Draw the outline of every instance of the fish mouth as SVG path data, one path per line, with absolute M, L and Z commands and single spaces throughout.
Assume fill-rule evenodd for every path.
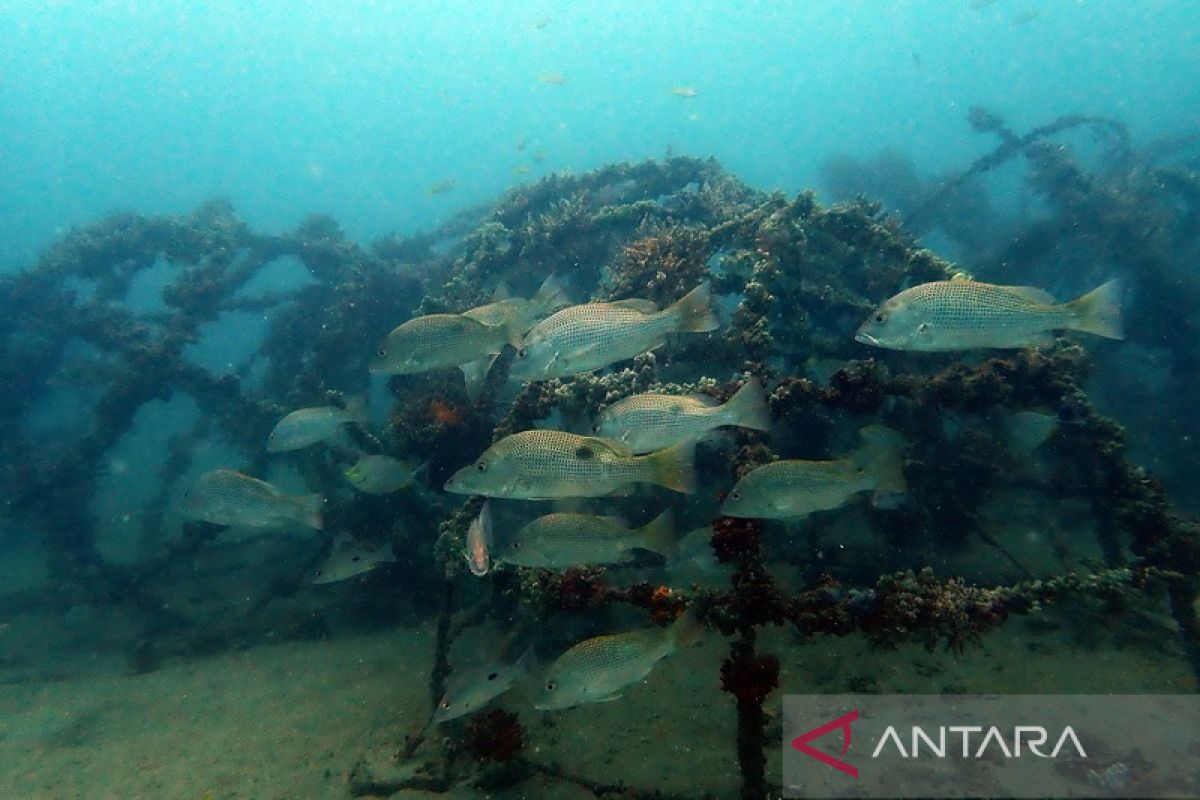
M 859 330 L 855 336 L 855 341 L 865 344 L 876 346 L 881 346 L 878 338 L 870 334 L 863 330 Z

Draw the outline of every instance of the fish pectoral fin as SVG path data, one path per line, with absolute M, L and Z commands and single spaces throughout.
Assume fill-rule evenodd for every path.
M 480 359 L 460 365 L 460 369 L 464 376 L 466 392 L 469 400 L 473 402 L 478 398 L 486 382 L 487 375 L 499 354 L 491 354 Z
M 616 692 L 611 694 L 594 699 L 593 701 L 598 703 L 603 702 L 610 702 L 615 701 L 621 698 L 623 694 Z

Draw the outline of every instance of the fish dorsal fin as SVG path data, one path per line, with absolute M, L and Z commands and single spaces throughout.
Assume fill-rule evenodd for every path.
M 492 295 L 492 302 L 498 302 L 509 299 L 511 296 L 511 291 L 506 282 L 502 281 L 494 288 Z
M 706 407 L 715 407 L 721 405 L 720 401 L 710 395 L 696 392 L 684 396 L 688 399 L 694 401 Z
M 650 300 L 634 298 L 610 302 L 610 305 L 617 307 L 633 310 L 641 313 L 648 314 L 654 313 L 659 310 L 657 304 Z
M 580 446 L 580 450 L 582 450 L 590 448 L 597 451 L 609 451 L 618 456 L 629 457 L 633 455 L 632 450 L 624 443 L 617 440 L 598 437 L 585 437 L 585 442 Z
M 1007 287 L 1009 291 L 1017 296 L 1035 303 L 1045 305 L 1052 305 L 1057 304 L 1057 300 L 1050 294 L 1044 290 L 1036 287 L 1024 286 Z
M 962 272 L 955 272 L 950 278 L 950 282 L 972 282 L 973 280 L 969 274 Z

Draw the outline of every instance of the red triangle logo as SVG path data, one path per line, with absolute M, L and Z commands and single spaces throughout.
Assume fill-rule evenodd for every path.
M 793 748 L 829 766 L 857 779 L 860 772 L 856 767 L 838 758 L 817 750 L 809 745 L 810 742 L 836 730 L 842 730 L 842 743 L 841 756 L 845 756 L 850 746 L 852 737 L 851 723 L 858 719 L 859 711 L 856 709 L 846 714 L 794 738 L 791 743 Z

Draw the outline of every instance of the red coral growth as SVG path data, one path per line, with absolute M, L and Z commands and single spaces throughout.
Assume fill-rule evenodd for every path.
M 605 590 L 603 583 L 598 580 L 596 571 L 573 567 L 563 573 L 558 586 L 558 598 L 560 608 L 567 611 L 581 611 L 592 607 L 602 600 Z
M 685 602 L 676 596 L 669 587 L 660 585 L 654 588 L 651 592 L 648 599 L 648 605 L 651 621 L 658 625 L 665 625 L 673 621 L 681 615 L 686 607 Z
M 763 528 L 762 524 L 759 520 L 722 517 L 712 521 L 714 533 L 710 543 L 719 561 L 723 563 L 733 562 L 744 556 L 750 556 L 758 553 L 760 538 Z
M 778 686 L 779 665 L 778 659 L 771 655 L 758 657 L 735 648 L 735 652 L 724 662 L 721 668 L 722 689 L 734 695 L 740 703 L 748 703 L 758 706 L 762 704 L 773 689 Z
M 466 732 L 466 746 L 470 753 L 479 760 L 484 761 L 507 762 L 519 755 L 524 747 L 523 729 L 516 714 L 498 708 L 474 716 Z
M 454 427 L 459 425 L 463 422 L 465 415 L 462 408 L 435 396 L 429 403 L 427 409 L 427 416 L 434 422 L 445 427 Z

